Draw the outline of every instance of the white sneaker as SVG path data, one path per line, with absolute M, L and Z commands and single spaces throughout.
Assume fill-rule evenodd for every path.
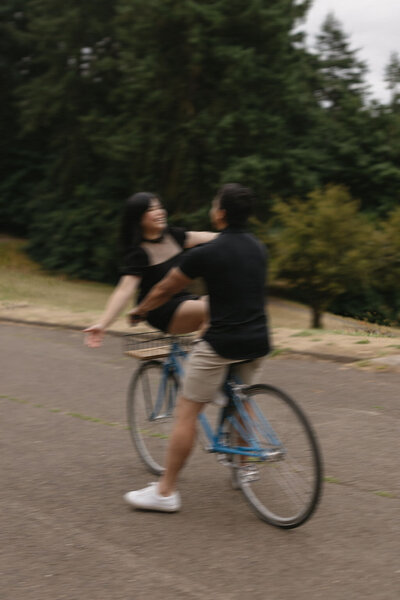
M 124 496 L 125 501 L 133 507 L 138 509 L 159 511 L 166 512 L 175 512 L 180 510 L 181 506 L 181 499 L 179 493 L 176 492 L 168 496 L 163 496 L 158 493 L 157 483 L 150 483 L 149 486 L 140 490 L 128 492 Z

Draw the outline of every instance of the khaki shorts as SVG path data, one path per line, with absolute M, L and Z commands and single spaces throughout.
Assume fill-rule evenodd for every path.
M 264 357 L 258 358 L 244 364 L 242 360 L 236 360 L 220 357 L 206 341 L 202 340 L 195 345 L 189 356 L 185 366 L 185 372 L 183 380 L 181 392 L 184 397 L 195 402 L 209 402 L 213 400 L 221 387 L 226 377 L 230 365 L 237 364 L 235 372 L 243 383 L 250 384 Z

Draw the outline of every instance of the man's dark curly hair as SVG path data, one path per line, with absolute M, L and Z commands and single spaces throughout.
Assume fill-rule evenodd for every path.
M 255 201 L 255 196 L 252 190 L 237 183 L 228 183 L 221 187 L 218 191 L 216 196 L 219 201 L 219 207 L 226 211 L 226 220 L 229 226 L 245 226 L 248 218 L 252 214 Z

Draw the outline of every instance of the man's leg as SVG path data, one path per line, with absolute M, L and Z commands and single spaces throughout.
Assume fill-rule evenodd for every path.
M 158 489 L 159 495 L 168 496 L 176 491 L 176 484 L 178 475 L 185 463 L 192 450 L 196 438 L 197 422 L 197 417 L 204 407 L 203 403 L 192 401 L 180 396 L 177 408 L 177 417 L 167 451 L 166 466 L 166 470 L 159 482 Z
M 152 483 L 147 488 L 126 493 L 124 497 L 129 504 L 135 508 L 168 512 L 174 512 L 180 509 L 181 505 L 180 495 L 176 490 L 176 482 L 178 475 L 193 447 L 196 435 L 197 416 L 204 407 L 204 403 L 196 402 L 180 397 L 177 408 L 177 415 L 172 434 L 167 450 L 166 465 L 166 471 L 158 484 Z
M 196 345 L 191 353 L 185 366 L 185 375 L 183 381 L 182 395 L 178 402 L 176 419 L 170 441 L 168 445 L 166 461 L 166 470 L 159 483 L 137 491 L 128 492 L 124 497 L 127 502 L 136 508 L 174 512 L 180 509 L 181 505 L 180 495 L 176 490 L 177 477 L 192 449 L 196 436 L 197 418 L 204 407 L 213 398 L 223 382 L 230 360 L 218 356 L 215 352 L 204 340 Z

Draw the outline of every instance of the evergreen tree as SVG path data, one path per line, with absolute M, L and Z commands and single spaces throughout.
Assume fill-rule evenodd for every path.
M 394 112 L 400 112 L 400 57 L 397 52 L 393 52 L 390 57 L 389 63 L 385 68 L 385 79 L 388 88 L 391 94 L 391 107 Z
M 132 157 L 132 178 L 137 187 L 155 187 L 162 191 L 170 208 L 176 212 L 198 209 L 222 181 L 239 180 L 251 185 L 264 197 L 278 191 L 282 193 L 313 187 L 317 181 L 312 165 L 317 156 L 307 141 L 307 135 L 312 125 L 312 110 L 315 104 L 306 80 L 304 54 L 295 45 L 294 26 L 307 10 L 309 2 L 244 0 L 203 2 L 163 0 L 122 0 L 119 5 L 117 24 L 121 51 L 120 67 L 123 77 L 121 88 L 121 113 L 115 129 L 120 133 L 112 142 Z
M 27 27 L 26 40 L 30 47 L 30 77 L 18 90 L 23 135 L 37 139 L 43 165 L 43 181 L 33 189 L 32 220 L 29 231 L 31 254 L 48 268 L 64 270 L 68 273 L 94 279 L 111 277 L 114 272 L 115 217 L 120 208 L 121 198 L 127 188 L 123 178 L 104 155 L 103 147 L 107 142 L 106 137 L 99 138 L 98 133 L 113 104 L 110 98 L 116 82 L 115 57 L 117 50 L 112 34 L 112 19 L 115 8 L 110 3 L 91 0 L 83 4 L 77 0 L 67 3 L 56 0 L 28 0 L 26 9 Z
M 388 111 L 375 104 L 368 104 L 368 89 L 366 81 L 367 66 L 357 57 L 357 51 L 352 49 L 347 35 L 333 15 L 328 16 L 317 39 L 316 49 L 319 74 L 319 84 L 317 88 L 317 96 L 325 113 L 320 131 L 324 149 L 328 156 L 323 181 L 346 185 L 354 197 L 360 198 L 363 208 L 376 213 L 388 210 L 400 195 L 400 174 L 397 151 L 388 140 L 392 137 L 396 146 L 395 136 L 388 134 L 393 125 Z
M 39 179 L 40 173 L 34 141 L 29 138 L 22 139 L 19 132 L 19 113 L 15 91 L 16 87 L 26 80 L 29 73 L 29 50 L 24 38 L 24 32 L 26 28 L 25 0 L 5 0 L 0 7 L 0 78 L 1 100 L 0 127 L 0 230 L 11 232 L 21 235 L 26 233 L 29 216 L 29 204 L 32 184 Z
M 32 139 L 41 176 L 31 190 L 29 235 L 31 254 L 47 267 L 86 277 L 109 278 L 116 268 L 112 259 L 121 200 L 138 188 L 160 191 L 172 211 L 200 215 L 219 185 L 228 180 L 240 180 L 256 188 L 265 206 L 267 198 L 278 191 L 282 196 L 296 191 L 303 192 L 317 185 L 320 153 L 311 139 L 318 105 L 310 92 L 310 66 L 306 52 L 300 47 L 301 35 L 293 29 L 309 8 L 310 0 L 231 1 L 223 0 L 202 2 L 163 0 L 119 0 L 114 4 L 97 0 L 62 2 L 58 0 L 25 0 L 26 32 L 22 39 L 28 48 L 29 72 L 18 88 L 22 140 Z
M 351 49 L 349 38 L 343 30 L 340 23 L 331 12 L 326 18 L 322 26 L 321 31 L 317 37 L 316 47 L 321 77 L 321 87 L 318 91 L 319 99 L 324 106 L 332 110 L 340 110 L 348 105 L 351 98 L 359 106 L 363 104 L 367 91 L 367 87 L 365 78 L 368 71 L 366 63 L 357 57 L 357 50 Z
M 317 37 L 316 48 L 317 55 L 316 60 L 319 76 L 317 80 L 316 95 L 324 112 L 324 118 L 321 122 L 321 143 L 329 157 L 323 179 L 326 183 L 334 182 L 347 185 L 351 191 L 361 197 L 359 186 L 363 165 L 368 162 L 368 154 L 361 143 L 362 132 L 368 120 L 368 114 L 364 102 L 366 94 L 365 76 L 367 71 L 365 63 L 357 58 L 357 52 L 351 49 L 348 37 L 342 29 L 341 25 L 331 13 L 323 23 L 321 31 Z

